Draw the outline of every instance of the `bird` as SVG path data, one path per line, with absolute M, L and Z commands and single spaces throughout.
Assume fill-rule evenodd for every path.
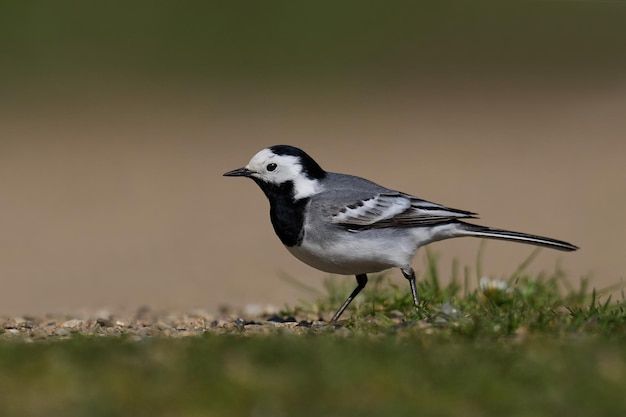
M 288 145 L 276 145 L 261 150 L 253 156 L 246 166 L 224 173 L 225 177 L 244 177 L 252 179 L 261 189 L 269 201 L 271 222 L 278 238 L 291 254 L 309 266 L 328 273 L 355 276 L 357 285 L 330 321 L 335 323 L 368 282 L 368 275 L 397 267 L 408 281 L 415 308 L 419 310 L 419 300 L 412 260 L 419 248 L 434 242 L 457 237 L 475 237 L 518 242 L 565 251 L 578 250 L 577 246 L 563 241 L 541 236 L 482 226 L 467 222 L 478 218 L 476 213 L 448 207 L 388 188 L 361 177 L 325 171 L 314 159 L 301 149 Z

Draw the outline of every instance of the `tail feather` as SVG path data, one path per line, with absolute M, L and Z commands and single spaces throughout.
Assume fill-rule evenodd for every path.
M 464 224 L 463 228 L 467 236 L 481 237 L 485 238 L 512 241 L 550 248 L 565 251 L 574 251 L 578 249 L 578 247 L 567 242 L 550 238 L 507 230 L 491 228 L 462 222 L 458 222 Z

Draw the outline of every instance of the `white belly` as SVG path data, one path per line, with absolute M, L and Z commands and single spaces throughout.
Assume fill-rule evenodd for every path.
M 388 240 L 383 244 L 375 239 L 351 239 L 329 244 L 304 241 L 301 246 L 286 248 L 297 258 L 308 265 L 325 272 L 347 275 L 352 275 L 379 272 L 394 267 L 404 268 L 409 266 L 416 249 L 414 242 L 403 239 L 399 239 L 390 244 Z

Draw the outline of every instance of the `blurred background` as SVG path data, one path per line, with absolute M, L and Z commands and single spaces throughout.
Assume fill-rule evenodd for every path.
M 218 309 L 221 305 L 274 304 L 280 306 L 316 297 L 280 277 L 289 276 L 320 290 L 326 274 L 301 264 L 283 248 L 271 229 L 266 199 L 252 181 L 221 177 L 224 172 L 244 165 L 262 147 L 284 143 L 304 148 L 327 170 L 353 173 L 425 199 L 480 213 L 483 224 L 554 237 L 580 245 L 581 251 L 568 254 L 544 249 L 528 270 L 551 271 L 560 264 L 574 286 L 582 276 L 591 276 L 591 285 L 600 289 L 622 281 L 626 269 L 625 244 L 626 178 L 626 3 L 617 1 L 422 1 L 384 2 L 363 0 L 339 2 L 246 1 L 4 2 L 0 5 L 0 314 L 39 314 L 101 309 L 133 309 L 144 305 L 159 309 Z M 532 250 L 530 246 L 490 241 L 483 256 L 483 272 L 491 278 L 507 278 Z M 479 239 L 457 239 L 432 245 L 446 277 L 454 258 L 474 269 Z M 424 271 L 423 253 L 415 259 L 416 270 Z M 388 275 L 402 285 L 401 273 L 391 270 Z

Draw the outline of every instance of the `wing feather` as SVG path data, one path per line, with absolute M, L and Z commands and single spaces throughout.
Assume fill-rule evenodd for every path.
M 369 198 L 359 200 L 342 208 L 331 217 L 333 223 L 342 225 L 350 229 L 364 229 L 394 227 L 415 227 L 439 224 L 463 218 L 475 218 L 475 213 L 446 207 L 435 203 L 430 202 L 402 193 L 380 193 Z

